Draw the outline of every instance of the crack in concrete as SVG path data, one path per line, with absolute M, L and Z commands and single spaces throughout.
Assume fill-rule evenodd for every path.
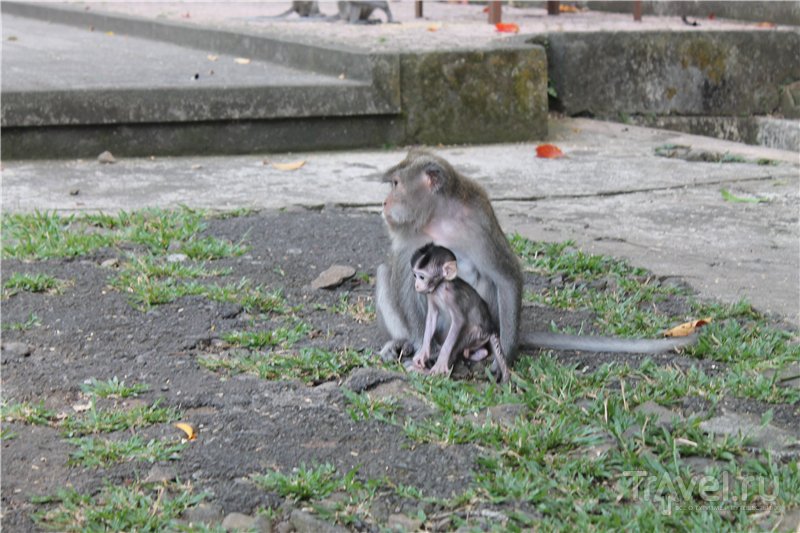
M 605 191 L 586 193 L 521 196 L 491 197 L 492 203 L 509 202 L 535 202 L 549 200 L 576 199 L 597 197 L 599 198 L 665 191 L 712 186 L 727 184 L 767 181 L 773 179 L 780 179 L 780 176 L 768 175 L 769 176 L 713 180 L 699 183 L 692 183 L 654 187 L 620 190 Z M 342 209 L 354 209 L 379 208 L 383 205 L 379 202 L 341 202 L 339 203 L 317 204 L 297 204 L 298 207 L 310 210 L 321 210 L 328 206 Z
M 587 193 L 569 194 L 542 195 L 536 196 L 504 197 L 491 198 L 492 202 L 533 202 L 547 200 L 575 199 L 596 197 L 601 198 L 643 193 L 660 192 L 665 191 L 703 187 L 727 184 L 766 181 L 777 178 L 772 175 L 760 177 L 752 177 L 736 179 L 726 179 L 716 180 L 699 183 L 693 183 L 633 189 L 605 191 Z

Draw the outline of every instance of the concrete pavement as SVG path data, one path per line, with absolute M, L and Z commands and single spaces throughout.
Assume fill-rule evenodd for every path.
M 441 148 L 436 151 L 488 189 L 504 229 L 538 240 L 559 241 L 572 238 L 585 251 L 624 258 L 661 276 L 682 276 L 704 296 L 730 302 L 745 298 L 762 311 L 778 314 L 794 325 L 800 325 L 800 176 L 798 154 L 671 132 L 582 119 L 551 119 L 550 138 L 567 156 L 556 160 L 536 159 L 534 143 Z M 181 204 L 212 209 L 340 206 L 344 208 L 378 211 L 387 187 L 377 180 L 384 170 L 404 157 L 404 149 L 277 154 L 259 156 L 120 159 L 115 165 L 100 164 L 95 160 L 22 161 L 4 162 L 2 200 L 3 212 L 43 210 L 112 212 L 153 206 L 174 207 Z M 656 149 L 678 145 L 690 147 L 694 154 L 727 154 L 728 159 L 751 161 L 746 163 L 696 162 L 656 155 Z M 281 171 L 268 163 L 303 160 L 306 164 L 296 171 Z M 759 203 L 727 201 L 721 191 L 726 190 L 735 198 L 755 200 Z M 756 165 L 758 159 L 769 159 L 776 164 Z M 383 230 L 376 218 L 376 232 Z

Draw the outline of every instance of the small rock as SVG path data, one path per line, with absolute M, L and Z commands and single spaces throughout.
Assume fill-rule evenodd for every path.
M 223 519 L 221 526 L 227 531 L 251 530 L 254 526 L 256 522 L 256 518 L 251 516 L 239 513 L 230 513 Z
M 302 249 L 298 248 L 289 248 L 286 253 L 289 255 L 298 255 L 302 254 Z
M 174 254 L 170 254 L 166 257 L 166 261 L 169 263 L 178 263 L 185 262 L 188 258 L 189 257 L 185 254 L 180 253 L 176 253 Z
M 116 160 L 110 151 L 105 151 L 99 155 L 97 159 L 99 163 L 106 164 L 111 164 L 116 163 Z
M 336 287 L 346 280 L 354 276 L 356 272 L 354 268 L 343 265 L 333 265 L 323 272 L 310 284 L 313 289 L 331 289 Z
M 746 436 L 749 440 L 749 447 L 770 450 L 775 458 L 781 459 L 785 457 L 800 457 L 800 439 L 796 434 L 770 424 L 762 425 L 761 421 L 750 415 L 737 413 L 725 413 L 700 423 L 699 428 L 704 432 L 717 435 Z
M 80 195 L 78 194 L 80 193 L 79 189 L 73 189 L 69 191 L 69 195 L 74 196 Z
M 119 259 L 117 258 L 111 258 L 105 260 L 101 262 L 100 266 L 103 268 L 118 268 L 120 264 Z
M 794 363 L 783 369 L 775 379 L 776 383 L 779 387 L 790 388 L 796 388 L 800 389 L 800 363 Z M 771 369 L 763 372 L 764 376 L 770 379 L 774 378 L 776 371 Z
M 311 514 L 301 510 L 294 510 L 291 514 L 290 521 L 292 525 L 298 533 L 346 533 L 347 529 L 329 523 L 319 519 Z
M 277 524 L 274 529 L 275 533 L 289 533 L 293 531 L 293 527 L 288 521 L 284 521 Z
M 412 518 L 402 514 L 393 514 L 389 516 L 387 523 L 388 528 L 392 531 L 399 531 L 403 532 L 420 530 L 422 524 L 421 520 Z
M 212 502 L 201 502 L 195 506 L 185 510 L 181 517 L 191 523 L 197 524 L 201 523 L 208 524 L 216 524 L 222 519 L 223 513 L 223 509 L 219 504 Z
M 356 393 L 360 393 L 373 388 L 383 383 L 395 380 L 406 380 L 405 376 L 401 373 L 393 372 L 375 368 L 366 367 L 357 369 L 350 374 L 343 384 L 343 386 Z
M 166 467 L 158 465 L 154 465 L 150 470 L 144 480 L 144 483 L 161 483 L 173 480 L 177 477 L 177 473 L 175 469 L 171 467 Z
M 219 312 L 221 318 L 226 319 L 231 319 L 235 318 L 242 313 L 244 309 L 242 305 L 234 303 L 225 303 L 220 305 Z M 212 341 L 213 346 L 214 341 Z
M 655 424 L 659 427 L 671 430 L 672 428 L 672 419 L 682 419 L 681 415 L 664 407 L 663 407 L 652 401 L 649 401 L 638 406 L 635 411 L 639 413 L 644 413 L 647 417 L 652 419 Z
M 27 344 L 22 342 L 12 341 L 13 342 L 2 343 L 2 351 L 5 352 L 6 357 L 26 357 L 30 356 L 33 350 L 31 346 Z

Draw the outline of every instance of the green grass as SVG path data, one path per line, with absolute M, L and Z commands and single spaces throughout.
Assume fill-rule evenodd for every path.
M 276 471 L 261 475 L 252 476 L 253 481 L 266 490 L 275 492 L 284 497 L 290 498 L 297 501 L 324 498 L 342 486 L 342 481 L 337 477 L 336 468 L 332 465 L 327 463 L 314 467 L 307 467 L 303 464 L 288 475 Z
M 86 531 L 158 531 L 175 530 L 178 525 L 176 521 L 185 510 L 199 503 L 205 498 L 205 494 L 193 494 L 191 486 L 172 484 L 165 487 L 132 483 L 134 484 L 117 486 L 107 485 L 101 488 L 97 494 L 82 494 L 73 489 L 62 489 L 53 497 L 36 499 L 35 503 L 56 503 L 54 508 L 37 512 L 32 516 L 38 528 L 49 531 L 81 532 Z
M 307 383 L 315 384 L 342 378 L 355 368 L 368 366 L 374 362 L 369 354 L 364 354 L 348 349 L 333 351 L 313 347 L 303 348 L 296 352 L 245 352 L 220 356 L 208 356 L 199 359 L 200 364 L 211 370 L 225 370 L 235 373 L 251 373 L 268 380 L 284 380 L 297 379 Z
M 85 437 L 69 439 L 69 443 L 77 447 L 68 460 L 69 465 L 78 465 L 90 468 L 101 467 L 106 467 L 114 464 L 131 461 L 139 461 L 152 463 L 159 461 L 175 460 L 186 445 L 185 443 L 175 442 L 174 439 L 160 440 L 153 439 L 146 441 L 139 436 L 134 436 L 124 440 L 114 440 L 92 437 Z
M 126 385 L 124 381 L 120 381 L 116 376 L 112 378 L 104 381 L 100 381 L 94 378 L 81 385 L 81 390 L 88 395 L 103 398 L 109 398 L 122 399 L 138 395 L 138 394 L 149 390 L 148 384 L 140 384 Z
M 41 319 L 34 313 L 30 313 L 27 320 L 24 322 L 20 322 L 2 323 L 2 331 L 25 331 L 41 326 Z
M 9 214 L 2 217 L 0 223 L 4 237 L 3 258 L 34 259 L 63 258 L 82 256 L 100 248 L 113 247 L 129 244 L 140 246 L 155 255 L 181 252 L 194 259 L 212 259 L 240 255 L 248 249 L 243 244 L 201 235 L 206 228 L 205 220 L 211 216 L 203 211 L 184 207 L 176 210 L 148 209 L 135 212 L 120 211 L 117 215 L 97 214 L 63 216 L 53 212 L 36 212 L 32 214 Z
M 392 423 L 396 422 L 395 414 L 398 408 L 398 404 L 396 400 L 392 399 L 374 399 L 367 393 L 355 393 L 346 388 L 341 389 L 345 397 L 348 405 L 346 409 L 348 414 L 353 421 L 375 420 Z
M 150 405 L 137 406 L 129 410 L 99 409 L 92 401 L 90 409 L 82 413 L 68 416 L 62 423 L 63 430 L 67 437 L 72 437 L 125 430 L 131 430 L 156 424 L 171 422 L 179 419 L 179 412 L 173 408 L 159 407 L 161 402 L 157 401 Z
M 298 321 L 294 326 L 290 327 L 283 326 L 273 330 L 251 331 L 235 331 L 226 333 L 222 335 L 222 339 L 233 346 L 257 350 L 267 348 L 277 348 L 288 349 L 302 339 L 308 336 L 311 331 L 311 326 L 303 322 Z
M 0 407 L 0 417 L 3 421 L 10 422 L 20 422 L 33 425 L 48 425 L 52 423 L 56 420 L 56 413 L 44 406 L 44 401 L 37 404 L 33 404 L 26 402 L 8 404 L 4 402 Z
M 37 293 L 55 293 L 60 292 L 67 282 L 46 274 L 33 274 L 13 273 L 3 284 L 3 289 L 4 296 L 8 297 L 23 291 Z

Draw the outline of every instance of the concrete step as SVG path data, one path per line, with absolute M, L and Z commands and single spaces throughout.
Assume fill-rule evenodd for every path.
M 374 50 L 327 43 L 321 46 L 283 36 L 270 35 L 240 27 L 207 25 L 100 11 L 103 6 L 2 2 L 4 36 L 2 119 L 2 157 L 10 158 L 92 157 L 105 150 L 129 156 L 243 153 L 333 149 L 418 143 L 506 142 L 540 139 L 547 133 L 546 62 L 543 47 L 524 43 L 488 43 L 476 49 L 440 50 Z M 237 57 L 251 60 L 247 66 L 234 62 Z
M 311 50 L 326 57 L 316 59 L 305 46 L 290 46 L 296 58 L 268 39 L 242 39 L 240 35 L 194 29 L 170 32 L 170 25 L 79 12 L 74 9 L 26 4 L 3 3 L 2 114 L 3 158 L 58 157 L 89 157 L 107 149 L 126 155 L 169 155 L 191 153 L 241 153 L 261 151 L 344 148 L 397 141 L 398 131 L 395 119 L 400 110 L 399 95 L 382 81 L 398 78 L 396 61 L 372 61 L 366 54 Z M 325 64 L 328 69 L 312 69 L 315 60 Z M 149 34 L 164 40 L 140 37 L 136 34 Z

